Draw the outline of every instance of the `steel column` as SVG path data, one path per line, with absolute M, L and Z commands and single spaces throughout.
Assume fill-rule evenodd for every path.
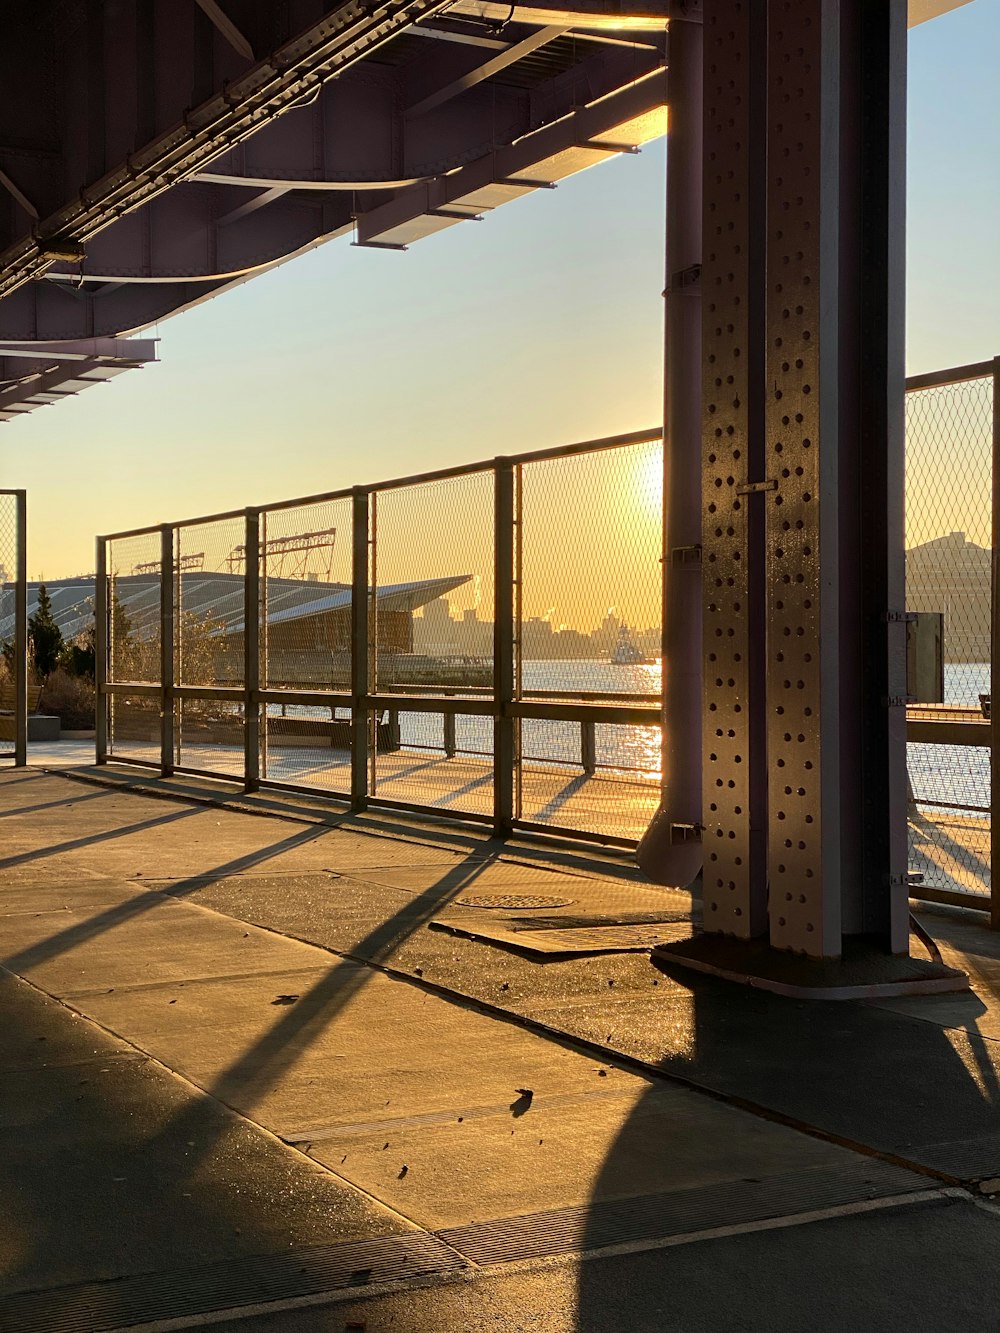
M 21 767 L 27 764 L 27 678 L 28 674 L 27 637 L 27 511 L 26 491 L 20 490 L 16 492 L 17 562 L 15 601 L 15 655 L 16 659 L 15 688 L 15 766 Z
M 508 459 L 497 459 L 495 463 L 495 505 L 494 582 L 495 598 L 493 655 L 494 687 L 494 827 L 498 836 L 505 836 L 511 829 L 514 817 L 514 786 L 516 722 L 509 710 L 514 698 L 515 570 L 515 467 Z
M 701 551 L 701 332 L 702 310 L 703 41 L 701 0 L 678 0 L 670 6 L 669 51 L 669 126 L 667 154 L 666 247 L 663 605 L 662 659 L 663 723 L 663 792 L 661 806 L 639 847 L 639 863 L 651 878 L 664 884 L 689 885 L 702 866 L 702 770 Z
M 702 411 L 703 447 L 702 508 L 705 703 L 702 718 L 704 755 L 703 798 L 705 832 L 704 927 L 750 939 L 767 933 L 765 681 L 764 639 L 759 630 L 764 616 L 763 516 L 766 493 L 763 408 L 764 304 L 765 297 L 766 11 L 762 5 L 731 6 L 718 0 L 706 0 L 705 31 L 711 53 L 704 88 L 705 138 L 704 218 Z
M 902 612 L 902 418 L 903 402 L 901 260 L 897 256 L 903 182 L 898 164 L 905 116 L 905 0 L 867 6 L 860 0 L 772 0 L 769 6 L 768 203 L 766 422 L 770 491 L 766 494 L 770 937 L 773 944 L 817 956 L 839 957 L 844 934 L 877 934 L 892 952 L 905 952 L 905 845 L 892 821 L 905 830 L 905 696 L 898 684 L 903 626 L 892 618 Z
M 99 536 L 96 540 L 95 618 L 95 756 L 97 765 L 106 764 L 108 757 L 108 714 L 111 703 L 110 696 L 105 692 L 108 681 L 110 614 L 108 591 L 107 560 L 107 539 Z
M 160 596 L 160 695 L 161 717 L 160 739 L 161 743 L 160 768 L 162 778 L 171 776 L 174 770 L 175 721 L 174 712 L 175 656 L 174 631 L 175 627 L 174 534 L 172 525 L 166 524 L 160 528 L 161 549 L 160 558 L 161 577 Z
M 360 488 L 353 493 L 352 516 L 351 686 L 352 704 L 351 802 L 353 810 L 360 811 L 366 807 L 369 793 L 368 771 L 371 725 L 367 703 L 370 690 L 370 620 L 369 616 L 370 570 L 369 493 Z
M 260 780 L 260 662 L 260 515 L 257 509 L 249 508 L 246 513 L 245 538 L 244 604 L 244 784 L 246 792 L 258 791 Z

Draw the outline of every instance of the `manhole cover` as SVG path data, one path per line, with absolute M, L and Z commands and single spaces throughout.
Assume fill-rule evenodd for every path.
M 576 900 L 535 895 L 513 894 L 472 894 L 456 899 L 458 905 L 477 908 L 518 910 L 527 909 L 545 909 L 561 907 L 571 904 Z

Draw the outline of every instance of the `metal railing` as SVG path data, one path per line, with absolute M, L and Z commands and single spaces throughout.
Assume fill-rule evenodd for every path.
M 660 778 L 661 435 L 646 431 L 102 537 L 97 542 L 97 759 L 237 780 L 245 786 L 325 793 L 359 808 L 389 806 L 520 829 L 560 832 L 623 847 L 633 846 L 657 807 Z
M 128 532 L 98 540 L 98 758 L 237 780 L 246 785 L 325 793 L 354 806 L 387 805 L 512 828 L 556 831 L 632 847 L 656 808 L 660 776 L 661 441 L 658 431 L 646 431 Z M 945 699 L 914 700 L 907 713 L 913 894 L 987 910 L 1000 781 L 990 766 L 993 726 L 977 696 L 990 696 L 997 649 L 998 360 L 911 378 L 907 383 L 907 608 L 944 614 Z

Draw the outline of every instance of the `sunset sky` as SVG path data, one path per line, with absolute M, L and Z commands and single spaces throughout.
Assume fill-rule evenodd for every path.
M 2 485 L 27 487 L 31 506 L 29 573 L 50 578 L 94 569 L 93 534 L 319 491 L 481 458 L 652 426 L 661 415 L 664 149 L 661 142 L 501 209 L 479 226 L 451 229 L 401 254 L 356 249 L 341 239 L 157 328 L 162 362 L 2 428 Z M 1000 264 L 996 244 L 1000 204 L 1000 114 L 995 60 L 1000 47 L 1000 3 L 979 0 L 911 32 L 908 366 L 911 373 L 1000 354 Z

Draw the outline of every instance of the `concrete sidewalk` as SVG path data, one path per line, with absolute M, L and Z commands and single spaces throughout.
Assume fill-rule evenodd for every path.
M 950 956 L 974 963 L 977 995 L 877 1005 L 800 1004 L 655 972 L 644 953 L 546 956 L 483 937 L 543 913 L 550 929 L 626 919 L 671 931 L 688 898 L 644 885 L 622 862 L 540 847 L 501 845 L 481 834 L 339 815 L 316 804 L 255 797 L 255 813 L 228 807 L 214 784 L 160 784 L 109 771 L 106 785 L 23 769 L 0 777 L 2 963 L 0 1046 L 0 1330 L 234 1326 L 251 1329 L 502 1329 L 986 1329 L 1000 1291 L 991 1258 L 999 1220 L 976 1183 L 1000 1174 L 994 938 L 950 915 L 932 922 Z

